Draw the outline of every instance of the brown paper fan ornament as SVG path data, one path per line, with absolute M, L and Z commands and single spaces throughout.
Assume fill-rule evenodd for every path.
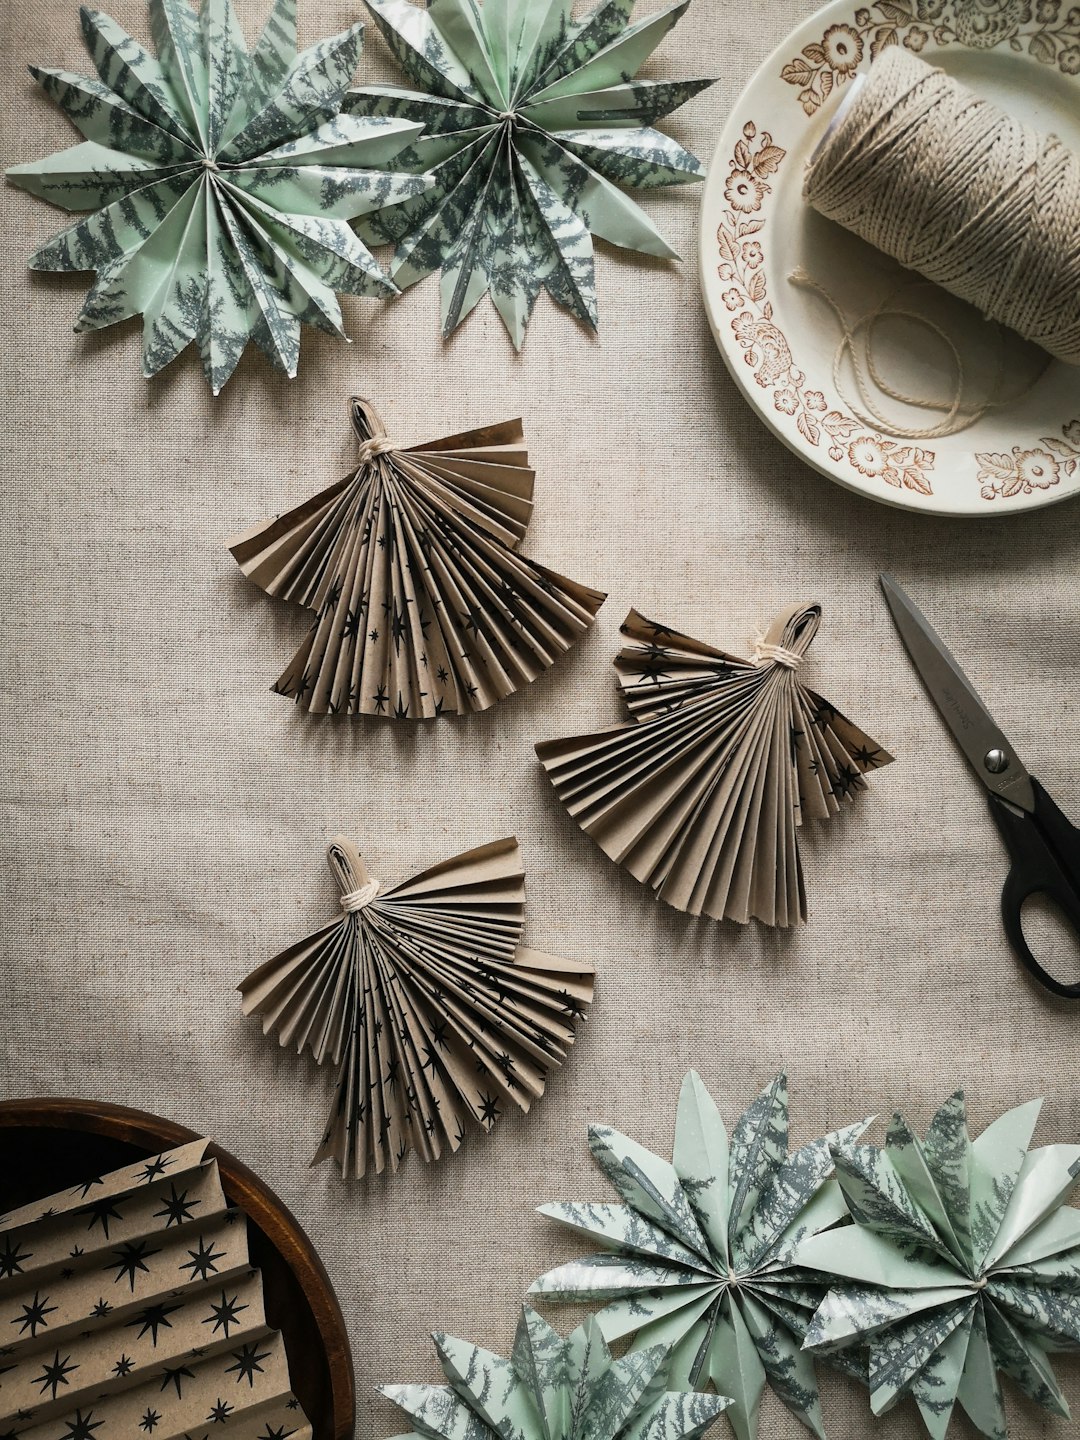
M 796 831 L 805 818 L 824 820 L 839 812 L 841 802 L 867 787 L 863 773 L 889 763 L 893 757 L 799 680 L 799 669 L 820 624 L 820 605 L 800 603 L 779 615 L 756 645 L 752 661 L 730 655 L 631 612 L 621 629 L 629 641 L 615 662 L 631 722 L 599 733 L 539 743 L 535 748 L 559 796 L 582 828 L 606 853 L 675 908 L 697 915 L 787 927 L 806 917 L 805 894 Z
M 561 1063 L 593 995 L 593 971 L 585 965 L 533 951 L 519 945 L 524 926 L 524 877 L 517 840 L 509 838 L 478 847 L 388 888 L 372 878 L 354 843 L 339 835 L 328 846 L 328 861 L 341 890 L 342 916 L 255 970 L 240 984 L 244 1013 L 261 1016 L 264 1033 L 339 1066 L 334 1103 L 315 1162 L 333 1157 L 348 1177 L 396 1167 L 411 1148 L 428 1161 L 460 1146 L 469 1116 L 488 1132 L 511 1104 L 527 1111 L 544 1090 L 548 1071 Z
M 229 545 L 243 572 L 270 595 L 301 604 L 316 614 L 310 633 L 273 689 L 315 712 L 381 715 L 412 719 L 483 710 L 538 677 L 588 629 L 605 597 L 516 553 L 531 515 L 534 479 L 519 420 L 497 424 L 404 450 L 392 443 L 371 403 L 354 397 L 350 417 L 360 446 L 358 468 L 349 476 L 283 516 L 264 522 Z

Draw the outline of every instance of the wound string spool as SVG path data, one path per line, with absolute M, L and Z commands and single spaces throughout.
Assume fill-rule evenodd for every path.
M 803 196 L 815 209 L 1063 361 L 1080 366 L 1080 159 L 1052 135 L 1042 135 L 995 107 L 945 74 L 895 46 L 880 56 L 807 167 Z

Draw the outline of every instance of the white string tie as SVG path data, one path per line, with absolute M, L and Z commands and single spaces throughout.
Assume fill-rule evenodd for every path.
M 754 656 L 753 663 L 758 666 L 768 662 L 773 662 L 793 671 L 797 670 L 803 662 L 803 656 L 796 652 L 777 644 L 768 643 L 763 635 L 759 635 L 754 641 Z
M 372 879 L 368 884 L 343 894 L 340 899 L 341 909 L 347 913 L 356 913 L 361 911 L 374 901 L 382 891 L 382 883 L 376 879 Z
M 369 464 L 378 456 L 391 453 L 397 449 L 396 443 L 384 434 L 367 440 L 360 445 L 358 453 L 359 466 L 363 467 Z

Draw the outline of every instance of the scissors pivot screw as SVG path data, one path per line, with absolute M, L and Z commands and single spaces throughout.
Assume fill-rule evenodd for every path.
M 987 771 L 992 774 L 1000 774 L 1008 768 L 1009 762 L 1008 755 L 999 748 L 993 748 L 986 753 L 983 763 Z

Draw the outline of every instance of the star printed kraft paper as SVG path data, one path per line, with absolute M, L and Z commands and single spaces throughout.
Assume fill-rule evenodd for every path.
M 505 1358 L 442 1333 L 432 1336 L 448 1385 L 414 1384 L 381 1386 L 381 1392 L 406 1413 L 415 1427 L 413 1433 L 434 1440 L 635 1440 L 698 1440 L 730 1402 L 723 1396 L 666 1389 L 671 1354 L 663 1344 L 614 1360 L 594 1319 L 564 1338 L 527 1306 L 522 1310 L 511 1357 Z
M 1069 1408 L 1051 1367 L 1053 1353 L 1080 1350 L 1080 1210 L 1063 1204 L 1080 1179 L 1080 1144 L 1030 1148 L 1042 1101 L 1036 1100 L 1005 1113 L 970 1140 L 964 1093 L 959 1090 L 939 1109 L 922 1141 L 899 1113 L 893 1117 L 884 1149 L 843 1137 L 831 1140 L 837 1178 L 856 1226 L 807 1238 L 799 1248 L 799 1261 L 836 1277 L 809 1327 L 806 1344 L 816 1354 L 868 1351 L 870 1400 L 874 1415 L 884 1414 L 910 1393 L 933 1440 L 943 1440 L 957 1406 L 987 1440 L 1005 1440 L 1008 1434 L 1000 1371 L 1027 1396 L 1052 1414 L 1069 1419 Z
M 370 244 L 395 243 L 392 278 L 403 289 L 440 269 L 443 334 L 448 336 L 488 292 L 515 346 L 519 348 L 541 288 L 590 328 L 598 323 L 593 238 L 662 258 L 678 258 L 644 212 L 623 189 L 668 186 L 703 179 L 703 165 L 685 149 L 655 124 L 715 81 L 662 81 L 633 78 L 688 7 L 686 0 L 632 22 L 634 0 L 604 0 L 575 18 L 573 0 L 437 0 L 426 9 L 407 0 L 364 0 L 368 10 L 413 89 L 365 86 L 351 92 L 343 106 L 348 114 L 408 121 L 424 127 L 423 137 L 394 159 L 395 168 L 429 173 L 432 189 L 365 218 L 359 231 Z
M 228 1422 L 224 1433 L 242 1440 L 310 1440 L 311 1430 L 290 1387 L 288 1361 L 280 1335 L 266 1323 L 260 1273 L 250 1265 L 245 1218 L 227 1205 L 215 1161 L 206 1157 L 207 1141 L 197 1141 L 67 1189 L 0 1218 L 0 1329 L 9 1343 L 0 1354 L 0 1435 L 27 1440 L 171 1440 Z
M 606 595 L 567 579 L 516 552 L 532 513 L 535 472 L 530 468 L 520 421 L 500 423 L 404 449 L 393 444 L 371 402 L 354 397 L 349 410 L 359 446 L 359 465 L 351 475 L 285 514 L 261 524 L 230 543 L 230 551 L 245 574 L 266 593 L 314 611 L 314 621 L 298 651 L 273 688 L 309 711 L 420 719 L 484 710 L 540 676 L 589 629 Z
M 668 1383 L 685 1390 L 704 1389 L 710 1382 L 733 1401 L 726 1415 L 737 1440 L 755 1440 L 762 1394 L 767 1383 L 808 1430 L 823 1440 L 824 1432 L 813 1358 L 802 1347 L 816 1308 L 825 1297 L 828 1283 L 799 1260 L 800 1241 L 846 1217 L 845 1200 L 834 1178 L 830 1144 L 852 1141 L 866 1129 L 866 1121 L 788 1151 L 788 1080 L 779 1074 L 739 1118 L 729 1139 L 718 1110 L 699 1076 L 693 1071 L 683 1081 L 676 1117 L 673 1160 L 669 1163 L 608 1126 L 590 1126 L 589 1149 L 624 1203 L 577 1202 L 542 1205 L 539 1212 L 601 1243 L 601 1252 L 556 1267 L 533 1283 L 529 1294 L 561 1301 L 608 1302 L 595 1318 L 606 1341 L 633 1335 L 632 1352 L 660 1344 L 672 1347 Z M 865 1381 L 865 1362 L 857 1355 L 842 1355 L 842 1366 Z
M 822 618 L 819 604 L 798 604 L 780 613 L 757 644 L 751 661 L 729 654 L 631 612 L 621 629 L 629 641 L 614 663 L 631 722 L 599 733 L 538 743 L 535 749 L 559 797 L 582 829 L 613 859 L 667 903 L 690 914 L 747 923 L 752 917 L 770 926 L 790 926 L 807 917 L 797 830 L 805 819 L 826 820 L 839 813 L 842 804 L 867 788 L 864 773 L 890 763 L 892 756 L 801 681 L 798 674 Z
M 199 12 L 185 0 L 148 0 L 156 58 L 100 10 L 81 8 L 82 35 L 97 77 L 32 66 L 32 75 L 86 138 L 81 144 L 6 172 L 13 183 L 66 210 L 91 213 L 38 248 L 29 263 L 34 270 L 98 272 L 74 328 L 87 332 L 142 314 L 144 375 L 151 378 L 195 340 L 207 379 L 216 395 L 231 376 L 250 338 L 290 378 L 298 369 L 301 323 L 346 338 L 337 292 L 381 296 L 398 293 L 348 223 L 362 214 L 424 192 L 430 182 L 420 175 L 395 173 L 391 161 L 419 135 L 420 124 L 385 117 L 342 113 L 341 104 L 360 57 L 363 29 L 360 23 L 297 54 L 297 0 L 276 0 L 257 45 L 249 53 L 231 0 L 204 0 Z
M 525 1111 L 544 1093 L 548 1072 L 562 1062 L 592 999 L 594 974 L 586 965 L 532 951 L 520 945 L 524 924 L 524 875 L 517 841 L 511 838 L 480 846 L 388 888 L 373 879 L 354 843 L 340 835 L 328 847 L 328 860 L 341 892 L 341 917 L 258 968 L 240 986 L 245 1014 L 261 1016 L 264 1033 L 339 1068 L 333 1105 L 315 1162 L 333 1157 L 347 1177 L 397 1167 L 411 1148 L 427 1162 L 461 1146 L 469 1119 L 488 1133 L 510 1105 Z

